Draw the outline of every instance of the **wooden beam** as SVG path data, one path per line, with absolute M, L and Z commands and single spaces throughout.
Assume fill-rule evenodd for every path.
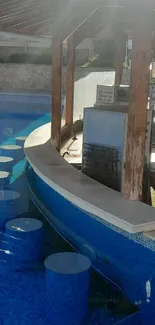
M 147 114 L 148 93 L 149 73 L 149 67 L 151 59 L 151 49 L 152 27 L 152 16 L 153 8 L 151 5 L 153 1 L 149 0 L 135 8 L 135 13 L 133 19 L 133 23 L 132 38 L 133 42 L 132 55 L 131 80 L 131 86 L 128 119 L 127 139 L 126 148 L 126 158 L 124 174 L 124 179 L 123 194 L 126 199 L 137 200 L 142 200 L 143 175 L 144 167 L 145 143 L 146 132 Z
M 61 87 L 62 67 L 62 41 L 53 39 L 52 48 L 52 139 L 58 151 L 60 150 L 61 136 L 60 134 L 61 130 Z
M 127 35 L 124 33 L 120 33 L 116 36 L 115 45 L 115 85 L 120 85 L 122 81 L 123 63 L 124 63 L 126 47 Z
M 24 33 L 24 31 L 29 30 L 34 31 L 39 28 L 44 27 L 51 25 L 52 27 L 52 22 L 51 18 L 50 18 L 43 20 L 43 21 L 38 18 L 34 19 L 30 21 L 28 20 L 24 22 L 18 22 L 13 25 L 13 22 L 12 24 L 8 23 L 7 24 L 8 27 L 5 28 L 5 30 L 9 30 L 13 32 L 16 31 L 20 30 L 19 31 Z
M 86 38 L 95 38 L 97 34 L 97 38 L 98 38 L 98 34 L 102 31 L 103 37 L 105 39 L 109 39 L 109 37 L 115 38 L 116 27 L 113 26 L 114 22 L 114 19 L 118 14 L 122 16 L 124 15 L 124 8 L 118 8 L 116 7 L 114 11 L 111 8 L 107 7 L 97 7 L 89 16 L 86 20 L 84 20 L 82 24 L 72 34 L 74 37 L 75 46 L 77 46 Z M 111 24 L 109 26 L 109 20 L 111 21 L 112 20 Z M 115 32 L 113 32 L 113 28 L 114 30 Z
M 102 30 L 103 26 L 104 28 L 105 22 L 103 18 L 103 9 L 102 9 L 98 7 L 92 12 L 88 19 L 84 20 L 82 24 L 80 26 L 72 35 L 74 35 L 74 43 L 76 48 L 85 38 L 91 38 L 95 37 L 100 27 Z
M 66 117 L 66 123 L 69 127 L 69 132 L 71 136 L 73 121 L 73 114 L 74 96 L 74 75 L 75 57 L 75 48 L 74 43 L 72 35 L 67 41 L 67 66 L 66 85 L 66 114 L 65 119 Z
M 124 0 L 95 0 L 97 1 L 91 0 L 82 0 L 84 1 L 75 0 L 72 5 L 66 6 L 59 16 L 59 18 L 52 26 L 52 36 L 59 36 L 63 40 L 68 37 L 73 33 L 77 31 L 83 24 L 87 22 L 95 11 L 99 8 L 100 12 L 102 12 L 102 23 L 109 25 L 110 20 L 110 25 L 113 24 L 113 21 L 121 22 L 122 25 L 122 20 L 126 23 L 126 17 L 132 17 L 128 13 L 128 11 L 131 12 L 131 4 L 135 0 L 128 1 L 130 2 L 124 5 Z

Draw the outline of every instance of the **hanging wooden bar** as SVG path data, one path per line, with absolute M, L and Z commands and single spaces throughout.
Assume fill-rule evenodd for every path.
M 62 41 L 58 39 L 53 39 L 52 42 L 52 140 L 56 147 L 58 151 L 60 150 L 61 136 L 60 134 L 61 130 L 61 87 L 62 67 Z
M 124 183 L 123 194 L 126 199 L 138 200 L 142 200 L 143 177 L 144 167 L 145 143 L 146 132 L 147 114 L 148 93 L 149 73 L 149 68 L 151 57 L 151 48 L 152 26 L 152 17 L 153 7 L 150 5 L 154 2 L 150 0 L 136 8 L 135 9 L 133 20 L 132 50 L 132 57 L 131 80 L 130 98 L 128 118 L 127 140 L 126 147 L 126 158 L 124 176 Z
M 124 33 L 120 33 L 116 36 L 115 47 L 115 83 L 116 85 L 120 85 L 122 82 L 123 64 L 125 59 L 126 43 L 127 39 L 127 35 Z
M 66 118 L 66 123 L 69 127 L 69 136 L 70 136 L 72 132 L 73 119 L 73 115 L 74 97 L 74 76 L 75 58 L 75 52 L 74 39 L 73 41 L 74 36 L 70 36 L 67 41 L 67 66 L 66 85 L 66 113 L 65 120 Z

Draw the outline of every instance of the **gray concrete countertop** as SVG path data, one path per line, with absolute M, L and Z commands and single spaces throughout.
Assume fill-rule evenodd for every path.
M 100 222 L 105 221 L 130 233 L 146 232 L 155 230 L 155 209 L 141 202 L 125 200 L 121 194 L 99 183 L 80 172 L 63 159 L 51 143 L 50 137 L 51 125 L 48 123 L 32 132 L 26 139 L 24 148 L 27 158 L 37 175 L 53 189 L 72 203 L 89 214 L 97 218 Z

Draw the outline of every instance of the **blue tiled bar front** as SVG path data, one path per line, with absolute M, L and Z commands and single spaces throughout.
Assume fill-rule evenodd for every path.
M 42 180 L 36 175 L 36 187 L 38 196 L 41 202 L 43 202 L 47 210 L 51 211 L 54 217 L 51 221 L 59 231 L 61 231 L 66 238 L 73 240 L 80 251 L 86 243 L 95 251 L 93 265 L 112 281 L 122 288 L 124 292 L 133 303 L 140 304 L 147 304 L 151 298 L 147 292 L 148 281 L 150 281 L 151 288 L 154 282 L 154 290 L 155 288 L 155 241 L 146 237 L 143 233 L 133 234 L 128 233 L 120 228 L 114 226 L 107 222 L 103 221 L 101 222 L 95 215 L 91 215 L 80 209 L 51 188 Z M 151 296 L 153 295 L 153 287 L 152 289 Z M 61 228 L 63 224 L 65 227 Z
M 51 142 L 44 138 L 45 131 L 45 127 L 37 130 L 26 140 L 25 151 L 30 164 L 34 170 L 35 180 L 33 183 L 33 188 L 36 193 L 40 207 L 54 227 L 80 252 L 87 254 L 91 259 L 93 266 L 101 275 L 117 285 L 122 291 L 125 296 L 141 310 L 141 323 L 145 325 L 155 321 L 155 231 L 155 216 L 154 209 L 140 202 L 133 202 L 125 200 L 121 197 L 121 194 L 109 189 L 80 173 L 62 159 L 53 146 L 51 148 Z

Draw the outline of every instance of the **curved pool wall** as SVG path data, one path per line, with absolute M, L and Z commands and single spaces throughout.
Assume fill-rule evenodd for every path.
M 59 233 L 65 238 L 79 251 L 86 254 L 91 258 L 93 265 L 97 270 L 123 290 L 123 292 L 133 303 L 138 305 L 142 310 L 155 303 L 155 242 L 152 240 L 145 237 L 142 233 L 134 234 L 130 234 L 117 227 L 116 227 L 105 221 L 100 222 L 95 215 L 90 215 L 76 206 L 59 194 L 45 183 L 42 179 L 31 170 L 31 185 L 38 198 L 40 203 L 43 204 L 41 210 L 44 206 L 46 215 L 50 222 Z M 46 213 L 48 210 L 51 213 Z M 150 286 L 151 290 L 147 287 Z
M 118 288 L 104 281 L 105 287 L 103 287 L 101 279 L 97 286 L 97 292 L 102 292 L 101 296 L 97 296 L 97 301 L 94 291 L 90 294 L 95 298 L 95 309 L 93 309 L 90 303 L 90 315 L 87 321 L 82 324 L 85 325 L 94 325 L 103 324 L 112 325 L 116 324 L 125 325 L 142 325 L 140 312 L 135 310 L 131 312 L 131 314 L 126 315 L 122 317 L 119 313 L 117 320 L 114 310 L 111 314 L 111 307 L 105 308 L 105 312 L 103 311 L 102 304 L 100 305 L 99 301 L 103 299 L 102 294 L 104 295 L 103 306 L 105 301 L 115 301 L 116 297 L 120 295 L 121 297 L 121 292 L 118 292 Z M 60 234 L 62 238 L 78 251 L 78 246 L 71 240 L 73 239 L 72 235 L 76 235 L 71 231 L 68 237 L 64 237 L 66 233 L 65 228 L 67 227 L 61 228 L 60 222 L 55 223 L 55 218 L 45 207 L 42 203 L 37 196 L 36 186 L 39 184 L 35 181 L 36 175 L 33 170 L 28 163 L 25 169 L 25 176 L 26 184 L 33 202 L 48 221 L 52 226 L 51 230 L 54 228 L 58 234 Z M 96 282 L 96 277 L 94 273 L 93 278 L 94 278 L 93 283 L 91 279 L 91 286 L 95 287 L 94 286 Z M 65 243 L 65 251 L 70 251 L 69 245 Z M 50 235 L 49 240 L 52 245 L 53 240 L 53 236 Z M 60 252 L 63 246 L 58 248 L 57 252 Z M 77 239 L 77 245 L 80 241 L 80 236 L 78 241 Z M 59 231 L 60 228 L 63 231 Z M 66 250 L 66 244 L 68 248 Z M 117 303 L 120 304 L 120 301 Z M 72 252 L 72 247 L 71 250 Z

